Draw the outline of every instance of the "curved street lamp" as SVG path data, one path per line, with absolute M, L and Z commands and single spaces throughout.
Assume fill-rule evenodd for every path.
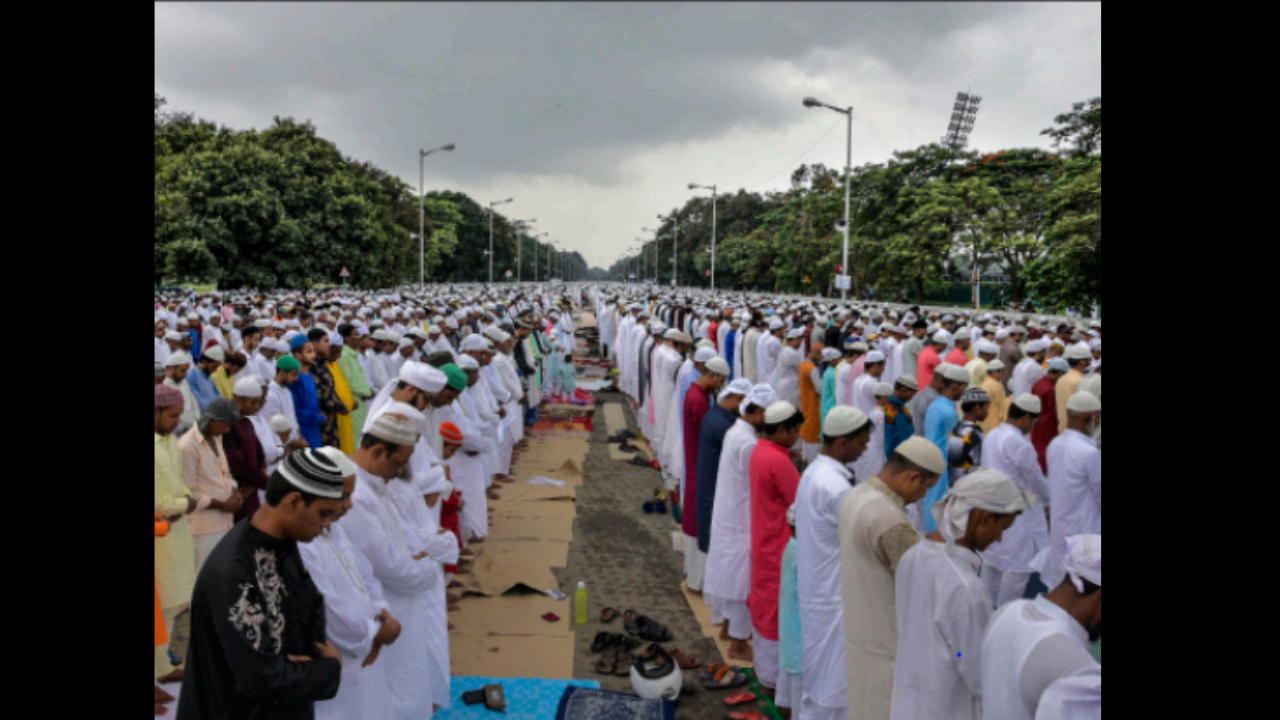
M 846 182 L 845 212 L 843 227 L 843 242 L 842 271 L 847 278 L 852 276 L 851 270 L 848 263 L 849 239 L 850 235 L 851 187 L 852 162 L 851 158 L 853 107 L 841 108 L 830 105 L 811 97 L 806 97 L 803 101 L 803 106 L 807 108 L 823 107 L 846 115 L 848 123 L 847 140 L 847 157 L 845 170 Z M 841 291 L 842 301 L 847 299 L 848 288 L 842 284 Z
M 714 293 L 716 286 L 716 215 L 717 193 L 717 185 L 706 186 L 690 183 L 688 186 L 689 190 L 711 190 L 713 198 L 712 208 L 713 210 L 712 229 L 711 264 L 711 289 Z
M 489 234 L 490 238 L 488 255 L 489 257 L 489 283 L 493 284 L 493 222 L 494 208 L 498 206 L 508 204 L 513 202 L 513 198 L 509 198 L 501 201 L 496 201 L 489 203 Z
M 430 150 L 420 150 L 420 226 L 418 236 L 420 243 L 420 292 L 425 292 L 425 173 L 424 162 L 426 157 L 437 152 L 451 152 L 455 150 L 455 144 L 449 144 L 444 146 Z

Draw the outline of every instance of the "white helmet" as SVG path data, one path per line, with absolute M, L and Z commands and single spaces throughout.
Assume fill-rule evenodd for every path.
M 634 691 L 640 698 L 648 700 L 678 700 L 683 684 L 683 675 L 671 655 L 661 648 L 654 648 L 652 655 L 636 655 L 631 670 L 631 679 Z

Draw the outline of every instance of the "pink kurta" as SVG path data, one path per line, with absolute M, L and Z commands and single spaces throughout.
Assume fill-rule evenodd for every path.
M 697 462 L 701 427 L 704 416 L 711 410 L 710 392 L 695 383 L 690 387 L 683 404 L 683 446 L 685 462 L 685 478 L 682 510 L 688 510 L 683 513 L 682 522 L 684 534 L 688 537 L 698 536 L 697 509 Z

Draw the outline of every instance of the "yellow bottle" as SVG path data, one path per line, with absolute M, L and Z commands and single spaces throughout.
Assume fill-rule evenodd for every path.
M 579 582 L 577 590 L 575 594 L 575 612 L 577 625 L 586 625 L 588 621 L 588 594 L 585 582 Z

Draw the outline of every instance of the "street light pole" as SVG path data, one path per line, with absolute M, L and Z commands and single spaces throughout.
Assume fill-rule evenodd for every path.
M 711 289 L 713 293 L 716 288 L 716 220 L 717 190 L 717 185 L 707 186 L 701 186 L 691 183 L 689 185 L 689 190 L 704 189 L 711 189 L 713 196 L 713 204 L 712 209 L 713 213 L 712 230 L 711 267 Z
M 493 216 L 495 207 L 513 202 L 512 198 L 501 201 L 496 201 L 489 203 L 489 283 L 493 284 L 493 265 L 494 257 L 493 234 Z
M 452 152 L 456 145 L 450 144 L 431 150 L 420 150 L 420 225 L 419 229 L 420 251 L 420 292 L 425 292 L 425 158 L 429 155 L 439 151 L 445 151 Z
M 847 158 L 845 170 L 846 180 L 845 214 L 844 218 L 843 237 L 842 271 L 847 276 L 851 278 L 852 273 L 848 263 L 849 242 L 851 227 L 851 192 L 852 156 L 852 133 L 853 107 L 840 108 L 825 104 L 809 96 L 802 101 L 805 108 L 822 107 L 847 115 Z M 842 301 L 847 299 L 847 288 L 842 286 L 841 291 Z
M 522 240 L 520 236 L 520 227 L 529 225 L 538 221 L 535 218 L 528 220 L 516 221 L 517 257 L 517 275 L 516 277 L 517 283 L 521 282 L 522 268 Z

